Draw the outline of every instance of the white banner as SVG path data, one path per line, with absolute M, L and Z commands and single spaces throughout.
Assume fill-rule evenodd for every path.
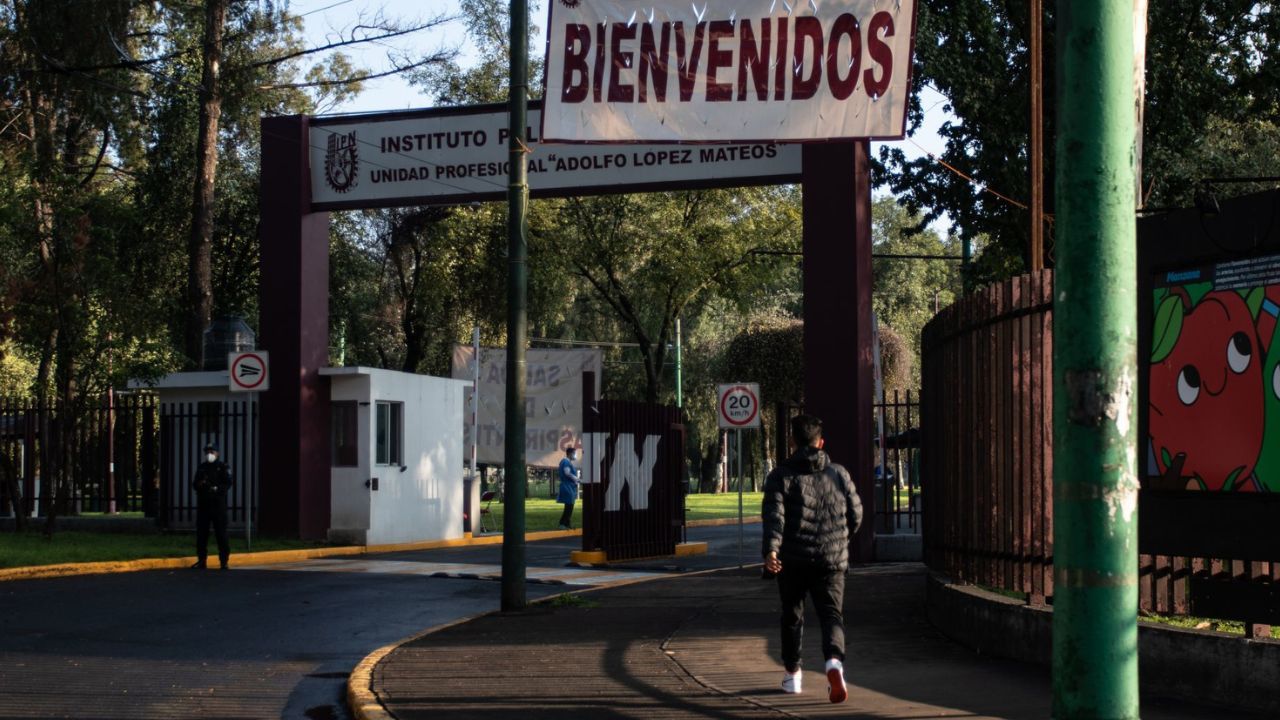
M 567 446 L 581 446 L 582 422 L 582 372 L 595 372 L 597 398 L 601 381 L 602 355 L 598 349 L 553 350 L 549 349 L 527 349 L 526 354 L 526 462 L 531 467 L 556 468 Z M 480 464 L 504 465 L 506 378 L 506 348 L 481 348 L 477 458 Z M 455 344 L 452 365 L 452 378 L 473 380 L 474 347 Z M 464 434 L 468 455 L 472 440 L 468 422 Z M 476 409 L 469 391 L 467 417 Z
M 506 197 L 508 179 L 508 114 L 491 106 L 473 112 L 427 111 L 406 114 L 392 113 L 351 119 L 314 121 L 310 131 L 311 188 L 313 209 L 363 207 L 400 202 L 465 202 Z M 603 146 L 583 147 L 543 146 L 538 143 L 541 110 L 529 110 L 529 184 L 533 195 L 587 194 L 599 188 L 624 190 L 678 185 L 709 184 L 728 185 L 798 180 L 801 170 L 800 147 L 765 144 L 676 149 L 669 146 Z
M 917 0 L 659 0 L 550 0 L 543 138 L 548 142 L 756 142 L 807 141 L 843 138 L 901 139 L 905 134 Z

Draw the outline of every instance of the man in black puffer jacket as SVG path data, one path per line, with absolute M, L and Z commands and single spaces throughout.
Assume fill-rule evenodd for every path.
M 814 416 L 800 415 L 791 420 L 793 455 L 770 474 L 765 483 L 762 512 L 765 573 L 777 575 L 781 598 L 782 657 L 787 674 L 783 682 L 784 692 L 801 693 L 800 663 L 805 595 L 810 595 L 821 623 L 830 701 L 838 704 L 848 697 L 843 674 L 844 645 L 843 600 L 849 541 L 861 524 L 862 506 L 847 469 L 832 462 L 822 449 L 822 422 Z

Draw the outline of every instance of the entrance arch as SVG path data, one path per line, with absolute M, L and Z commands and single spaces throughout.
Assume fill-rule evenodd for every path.
M 312 167 L 332 149 L 313 138 L 339 134 L 325 129 L 377 123 L 426 122 L 503 110 L 503 106 L 370 114 L 329 118 L 289 116 L 262 119 L 260 213 L 260 345 L 271 353 L 274 375 L 272 389 L 261 397 L 261 525 L 264 533 L 323 540 L 330 520 L 329 388 L 319 369 L 328 366 L 328 260 L 330 210 L 429 204 L 452 204 L 504 198 L 506 189 L 501 172 L 488 190 L 471 186 L 454 175 L 434 193 L 368 193 L 372 181 L 356 167 L 344 167 L 337 176 L 348 187 L 335 198 L 331 187 L 315 189 L 313 179 L 325 169 Z M 872 429 L 871 208 L 869 143 L 861 140 L 776 147 L 799 153 L 799 164 L 780 169 L 763 166 L 754 174 L 701 173 L 652 177 L 632 168 L 611 185 L 532 187 L 532 198 L 799 182 L 803 189 L 804 358 L 806 410 L 824 419 L 827 450 L 851 472 L 870 515 L 874 516 Z M 335 159 L 390 171 L 395 162 L 377 160 L 378 154 L 405 158 L 403 143 L 392 148 L 363 138 L 354 154 Z M 855 562 L 872 559 L 873 523 L 864 523 L 852 547 Z M 550 152 L 584 152 L 579 146 L 534 146 Z M 661 146 L 665 149 L 692 147 L 694 153 L 707 146 Z M 336 140 L 332 153 L 345 151 Z

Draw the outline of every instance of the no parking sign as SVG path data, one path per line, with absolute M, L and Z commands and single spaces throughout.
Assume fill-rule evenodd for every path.
M 734 383 L 718 385 L 718 406 L 719 428 L 724 429 L 760 428 L 759 398 L 760 394 L 758 383 Z

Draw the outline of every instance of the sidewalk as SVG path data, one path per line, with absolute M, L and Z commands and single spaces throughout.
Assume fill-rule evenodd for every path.
M 392 651 L 373 668 L 371 686 L 383 706 L 396 718 L 542 719 L 575 718 L 766 718 L 789 717 L 917 718 L 943 717 L 1044 719 L 1050 716 L 1050 684 L 1046 670 L 978 656 L 947 640 L 926 621 L 923 604 L 925 573 L 918 563 L 861 567 L 850 576 L 846 599 L 849 700 L 840 706 L 827 703 L 817 623 L 811 614 L 806 623 L 804 695 L 783 695 L 777 687 L 783 673 L 778 659 L 777 600 L 775 583 L 760 581 L 758 569 L 686 576 L 584 593 L 580 605 L 537 605 L 520 614 L 492 614 L 421 637 Z M 1221 710 L 1146 701 L 1142 716 L 1148 720 L 1253 717 Z

